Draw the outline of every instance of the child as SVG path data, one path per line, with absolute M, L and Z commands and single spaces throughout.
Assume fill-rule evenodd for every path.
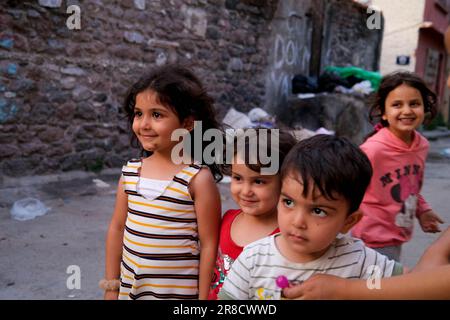
M 412 235 L 414 215 L 416 215 L 424 232 L 439 232 L 438 223 L 443 223 L 440 217 L 436 215 L 420 194 L 420 190 L 423 183 L 425 161 L 429 147 L 428 141 L 415 130 L 422 124 L 426 113 L 430 113 L 431 119 L 436 113 L 436 95 L 428 89 L 423 80 L 415 74 L 407 72 L 399 72 L 384 76 L 370 111 L 370 120 L 378 119 L 377 131 L 361 145 L 361 149 L 367 154 L 374 170 L 373 178 L 370 184 L 361 206 L 364 215 L 360 223 L 353 228 L 352 235 L 363 240 L 366 245 L 399 262 L 402 244 L 410 240 Z
M 367 286 L 366 282 L 361 280 L 348 280 L 337 277 L 326 275 L 318 275 L 311 278 L 301 284 L 284 289 L 283 291 L 289 298 L 296 299 L 406 299 L 450 299 L 450 227 L 431 245 L 429 246 L 415 268 L 409 273 L 401 276 L 385 279 L 381 279 L 380 283 L 379 290 L 371 290 Z
M 300 142 L 291 150 L 285 159 L 281 171 L 282 186 L 278 209 L 278 221 L 280 233 L 262 239 L 247 246 L 232 267 L 219 295 L 219 299 L 280 299 L 282 288 L 305 280 L 317 273 L 331 274 L 347 278 L 368 278 L 389 276 L 402 273 L 402 267 L 398 264 L 364 245 L 360 240 L 354 240 L 349 237 L 338 237 L 339 233 L 346 233 L 359 221 L 361 214 L 358 209 L 370 180 L 372 171 L 369 161 L 362 151 L 346 139 L 327 135 L 318 135 Z
M 252 139 L 247 139 L 241 150 L 234 149 L 234 156 L 240 159 L 241 164 L 234 161 L 231 167 L 231 193 L 233 198 L 238 205 L 239 209 L 227 211 L 223 217 L 220 234 L 219 247 L 214 276 L 211 285 L 211 289 L 208 299 L 215 300 L 232 264 L 242 251 L 244 246 L 261 238 L 278 232 L 277 215 L 276 207 L 278 202 L 281 184 L 278 168 L 276 174 L 265 175 L 260 172 L 263 166 L 259 160 L 251 162 L 249 143 Z M 279 130 L 277 135 L 274 130 L 256 128 L 254 132 L 257 143 L 257 148 L 268 148 L 268 154 L 278 153 L 280 166 L 290 149 L 295 145 L 296 140 L 288 131 Z M 261 138 L 263 130 L 267 132 L 270 139 L 278 139 L 278 145 L 271 149 L 273 143 Z
M 172 147 L 179 142 L 170 140 L 173 130 L 184 128 L 193 136 L 193 120 L 200 120 L 204 129 L 218 128 L 213 111 L 212 100 L 206 93 L 201 83 L 191 71 L 182 67 L 169 65 L 155 69 L 132 86 L 127 95 L 124 107 L 134 134 L 144 151 L 150 153 L 148 157 L 130 161 L 123 168 L 117 191 L 115 210 L 108 231 L 106 245 L 106 280 L 101 281 L 100 286 L 106 290 L 104 299 L 206 299 L 212 275 L 217 250 L 220 219 L 220 197 L 214 179 L 222 177 L 217 166 L 202 167 L 199 161 L 193 161 L 190 165 L 174 163 L 171 158 Z

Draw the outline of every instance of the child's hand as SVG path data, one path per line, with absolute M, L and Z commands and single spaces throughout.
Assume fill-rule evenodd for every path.
M 283 295 L 288 299 L 344 299 L 343 295 L 345 292 L 346 285 L 348 280 L 334 276 L 321 274 L 313 276 L 309 279 L 302 283 L 298 285 L 294 285 L 283 289 Z
M 115 291 L 107 290 L 104 295 L 104 300 L 118 300 L 118 297 L 119 291 Z
M 433 212 L 433 210 L 429 210 L 420 215 L 418 219 L 422 229 L 424 232 L 433 233 L 439 232 L 441 231 L 438 225 L 438 223 L 444 223 L 444 222 L 438 215 Z

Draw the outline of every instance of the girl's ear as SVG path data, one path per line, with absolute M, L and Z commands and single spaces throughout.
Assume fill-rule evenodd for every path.
M 194 128 L 194 117 L 192 116 L 190 116 L 185 119 L 184 120 L 182 124 L 183 128 L 187 129 L 188 131 L 192 131 Z
M 360 221 L 363 215 L 362 211 L 358 209 L 358 210 L 347 216 L 345 223 L 340 232 L 343 234 L 346 234 L 356 223 Z

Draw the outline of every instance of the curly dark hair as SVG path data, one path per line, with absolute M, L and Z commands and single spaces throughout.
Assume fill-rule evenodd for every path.
M 175 64 L 169 64 L 152 69 L 131 86 L 126 95 L 123 106 L 130 128 L 132 127 L 137 94 L 147 90 L 154 91 L 157 95 L 158 102 L 174 111 L 181 122 L 190 116 L 196 121 L 202 121 L 202 130 L 215 129 L 222 130 L 216 118 L 214 106 L 214 100 L 207 93 L 202 83 L 193 72 L 187 67 Z M 216 163 L 207 165 L 210 169 L 216 181 L 220 181 L 223 176 L 219 167 Z M 143 149 L 134 133 L 133 132 L 131 139 L 132 146 L 141 148 L 141 155 L 149 155 L 152 153 Z M 195 146 L 194 136 L 195 128 L 190 134 Z M 208 143 L 202 141 L 202 152 Z M 195 152 L 191 152 L 191 156 L 194 157 Z M 194 159 L 201 161 L 203 159 Z
M 402 71 L 397 71 L 384 76 L 382 80 L 379 89 L 370 97 L 370 104 L 369 119 L 372 125 L 379 123 L 384 127 L 389 126 L 388 122 L 381 118 L 385 111 L 385 107 L 386 99 L 390 92 L 403 84 L 416 89 L 420 92 L 423 100 L 425 113 L 429 113 L 423 123 L 427 124 L 437 115 L 437 98 L 435 93 L 429 88 L 421 77 L 414 73 Z

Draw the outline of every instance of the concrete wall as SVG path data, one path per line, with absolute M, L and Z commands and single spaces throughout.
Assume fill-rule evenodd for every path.
M 272 22 L 270 27 L 271 31 L 271 47 L 268 51 L 269 57 L 269 64 L 266 79 L 265 108 L 275 114 L 277 109 L 281 108 L 286 104 L 288 96 L 292 93 L 292 78 L 297 74 L 309 75 L 311 52 L 312 22 L 309 13 L 311 4 L 309 0 L 305 1 L 288 0 L 284 1 L 280 1 Z
M 231 107 L 246 111 L 263 104 L 268 53 L 271 47 L 269 26 L 276 8 L 277 1 L 260 1 L 253 5 L 251 1 L 211 0 L 140 0 L 107 1 L 103 0 L 69 1 L 43 1 L 16 1 L 2 2 L 0 14 L 0 170 L 6 175 L 42 174 L 75 169 L 98 170 L 102 168 L 119 166 L 128 158 L 138 154 L 129 147 L 128 129 L 120 109 L 126 89 L 149 67 L 169 62 L 178 62 L 190 65 L 199 75 L 216 101 L 219 118 Z M 65 24 L 70 15 L 65 12 L 70 3 L 78 4 L 81 10 L 81 30 L 69 30 Z
M 425 5 L 425 0 L 398 0 L 394 1 L 388 0 L 372 0 L 372 4 L 380 8 L 384 16 L 385 22 L 380 62 L 380 71 L 383 75 L 398 70 L 402 70 L 414 72 L 416 64 L 416 50 L 418 43 L 418 39 L 419 35 L 418 31 L 423 21 L 423 17 Z M 400 55 L 405 55 L 410 56 L 410 64 L 406 66 L 396 65 L 396 57 Z

